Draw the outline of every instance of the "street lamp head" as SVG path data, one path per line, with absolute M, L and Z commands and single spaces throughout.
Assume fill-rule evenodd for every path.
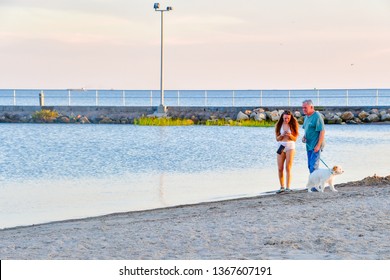
M 154 3 L 154 9 L 159 9 L 160 5 L 159 3 Z
M 170 6 L 168 6 L 167 9 L 167 11 L 170 11 L 174 9 Z

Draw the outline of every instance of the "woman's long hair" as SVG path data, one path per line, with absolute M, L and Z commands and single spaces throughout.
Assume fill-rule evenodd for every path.
M 294 136 L 298 136 L 299 132 L 299 125 L 297 120 L 293 115 L 291 111 L 287 110 L 285 110 L 280 117 L 275 127 L 275 131 L 277 138 L 280 134 L 280 130 L 283 123 L 283 116 L 286 115 L 291 115 L 291 118 L 289 124 L 291 131 L 291 132 Z

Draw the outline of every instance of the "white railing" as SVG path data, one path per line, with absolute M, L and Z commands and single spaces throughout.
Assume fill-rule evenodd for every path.
M 390 106 L 390 89 L 316 89 L 312 90 L 165 90 L 165 104 L 169 106 L 218 106 L 222 107 L 239 106 L 300 106 L 303 100 L 310 99 L 314 102 L 316 106 Z M 158 90 L 43 90 L 8 90 L 4 89 L 0 91 L 0 106 L 14 106 L 18 105 L 25 106 L 38 106 L 41 104 L 48 106 L 158 106 L 160 103 L 160 95 Z

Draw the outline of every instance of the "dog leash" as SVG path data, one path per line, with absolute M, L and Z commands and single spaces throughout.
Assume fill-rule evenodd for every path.
M 320 158 L 320 161 L 327 167 L 329 171 L 333 174 L 333 172 L 324 161 Z

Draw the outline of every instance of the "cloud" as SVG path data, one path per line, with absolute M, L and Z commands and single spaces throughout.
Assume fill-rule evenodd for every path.
M 216 26 L 223 27 L 240 24 L 246 23 L 246 21 L 239 17 L 234 17 L 230 16 L 205 14 L 206 15 L 195 15 L 172 17 L 171 21 L 175 24 L 186 25 L 186 26 L 199 25 Z
M 48 39 L 66 42 L 67 43 L 97 43 L 120 44 L 135 44 L 138 40 L 143 40 L 150 34 L 138 31 L 145 29 L 147 25 L 145 22 L 136 20 L 131 18 L 118 17 L 109 13 L 104 14 L 90 13 L 86 13 L 79 11 L 62 10 L 56 9 L 52 10 L 47 8 L 33 7 L 30 6 L 22 9 L 12 6 L 0 11 L 0 23 L 2 27 L 0 30 L 0 38 L 15 39 Z

